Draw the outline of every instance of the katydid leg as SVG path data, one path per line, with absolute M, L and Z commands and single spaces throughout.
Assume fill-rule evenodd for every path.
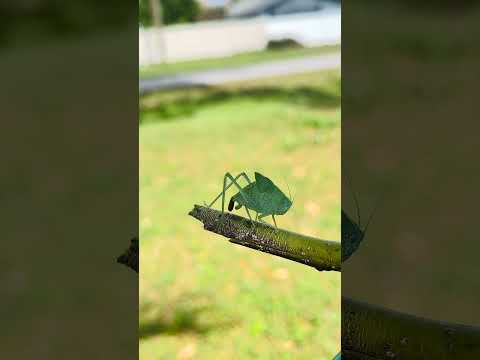
M 272 218 L 276 228 L 278 229 L 276 221 L 274 216 L 272 213 Z
M 239 192 L 244 199 L 246 204 L 250 203 L 249 202 L 248 197 L 243 190 L 243 189 L 238 183 L 234 177 L 229 173 L 226 173 L 224 179 L 224 189 L 222 193 L 222 213 L 224 212 L 224 208 L 225 192 L 228 188 L 230 186 L 233 184 L 238 188 Z M 252 218 L 251 216 L 247 206 L 245 206 L 246 211 L 249 218 L 252 222 Z M 226 187 L 226 182 L 228 178 L 232 182 L 227 186 Z M 247 176 L 243 173 L 239 175 L 238 174 L 237 178 L 241 176 L 242 174 L 246 176 L 248 181 L 249 181 Z
M 266 222 L 263 218 L 271 215 L 274 223 L 275 224 L 275 228 L 278 229 L 275 218 L 273 214 L 260 214 L 259 216 L 259 220 L 262 222 L 266 223 Z
M 225 191 L 238 179 L 243 176 L 247 181 L 250 185 L 251 182 L 246 173 L 244 172 L 241 173 L 233 179 L 233 178 L 230 173 L 227 173 L 224 178 L 224 185 L 223 190 L 211 203 L 211 204 L 207 206 L 210 207 L 220 198 L 220 196 L 225 195 Z M 228 175 L 234 180 L 227 186 L 225 186 L 226 181 L 225 180 L 227 176 Z M 223 205 L 222 208 L 223 210 Z

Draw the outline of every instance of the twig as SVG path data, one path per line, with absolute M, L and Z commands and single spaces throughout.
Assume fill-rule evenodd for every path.
M 405 359 L 412 360 L 435 359 L 455 359 L 461 360 L 480 359 L 480 328 L 425 319 L 345 298 L 342 298 L 342 358 L 350 360 L 380 360 Z M 319 270 L 330 270 L 341 271 L 341 243 L 313 238 L 280 229 L 277 231 L 271 226 L 228 213 L 223 213 L 210 208 L 196 205 L 189 214 L 202 222 L 205 229 L 229 238 L 231 242 L 312 266 Z
M 315 268 L 320 271 L 341 271 L 341 247 L 340 242 L 323 240 L 299 234 L 281 229 L 276 230 L 275 228 L 267 224 L 250 220 L 231 213 L 222 213 L 217 210 L 203 206 L 195 205 L 189 214 L 203 223 L 206 230 L 222 235 L 230 239 L 230 242 L 295 261 Z
M 342 358 L 357 360 L 381 360 L 404 359 L 412 360 L 435 359 L 448 359 L 463 360 L 480 359 L 480 328 L 431 320 L 402 313 L 342 297 Z

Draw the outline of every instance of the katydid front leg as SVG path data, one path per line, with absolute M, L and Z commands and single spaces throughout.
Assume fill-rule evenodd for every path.
M 228 188 L 229 187 L 233 184 L 238 188 L 239 192 L 244 199 L 246 204 L 249 202 L 248 197 L 243 190 L 243 189 L 237 182 L 235 177 L 234 179 L 231 174 L 227 172 L 224 177 L 224 183 L 223 192 L 221 193 L 222 197 L 222 214 L 224 213 L 224 209 L 225 193 Z M 247 206 L 245 206 L 246 211 L 250 221 L 253 221 Z M 246 174 L 243 173 L 239 175 L 238 174 L 237 178 L 241 176 L 242 174 L 246 177 L 250 184 L 250 182 Z M 232 182 L 227 186 L 226 187 L 226 182 L 228 178 Z
M 242 187 L 238 184 L 237 179 L 241 177 L 241 176 L 245 177 L 248 183 L 250 184 L 251 182 L 247 175 L 243 172 L 240 174 L 235 178 L 229 173 L 227 172 L 224 177 L 223 191 L 216 197 L 208 207 L 210 207 L 217 201 L 220 196 L 222 197 L 222 214 L 224 213 L 225 195 L 226 190 L 233 184 L 237 187 L 240 193 L 247 203 L 248 203 L 248 198 L 244 192 Z M 247 207 L 245 207 L 250 220 L 252 221 L 252 219 Z M 227 179 L 229 179 L 231 183 L 227 185 Z
M 225 187 L 225 178 L 228 174 L 232 179 L 233 177 L 229 174 L 231 173 L 227 173 L 224 178 L 224 184 L 223 191 L 212 201 L 210 205 L 208 205 L 209 209 L 220 197 L 220 196 L 225 195 L 225 191 L 234 183 L 236 183 L 236 180 L 243 176 L 247 181 L 250 185 L 251 182 L 246 173 L 245 172 L 241 172 L 236 178 L 232 180 L 234 181 L 229 184 L 229 185 Z M 223 205 L 222 207 L 222 213 L 223 211 Z

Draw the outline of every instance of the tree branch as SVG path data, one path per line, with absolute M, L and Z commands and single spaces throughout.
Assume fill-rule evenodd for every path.
M 375 306 L 346 298 L 342 298 L 342 358 L 350 360 L 381 360 L 404 359 L 413 360 L 436 359 L 448 359 L 463 360 L 480 359 L 480 328 L 476 327 L 430 320 Z
M 320 271 L 341 271 L 341 246 L 339 242 L 323 240 L 299 234 L 281 229 L 276 230 L 275 228 L 267 224 L 250 220 L 231 213 L 222 213 L 217 210 L 202 206 L 196 205 L 188 214 L 205 224 L 203 229 L 216 233 L 225 237 L 230 238 L 230 242 L 295 261 L 315 268 Z
M 346 298 L 342 298 L 342 358 L 348 360 L 380 360 L 405 359 L 412 360 L 435 359 L 480 359 L 480 328 L 425 319 L 364 303 Z M 229 238 L 231 242 L 308 265 L 320 270 L 330 270 L 341 271 L 341 244 L 337 242 L 321 240 L 280 229 L 276 231 L 272 226 L 254 221 L 229 213 L 224 213 L 223 218 L 220 211 L 196 205 L 189 214 L 202 222 L 205 229 Z

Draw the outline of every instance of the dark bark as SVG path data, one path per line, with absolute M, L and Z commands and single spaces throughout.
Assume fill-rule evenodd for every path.
M 346 298 L 342 298 L 342 359 L 347 360 L 427 360 L 431 359 L 440 360 L 467 360 L 480 359 L 480 328 L 431 320 L 410 315 L 375 306 Z

